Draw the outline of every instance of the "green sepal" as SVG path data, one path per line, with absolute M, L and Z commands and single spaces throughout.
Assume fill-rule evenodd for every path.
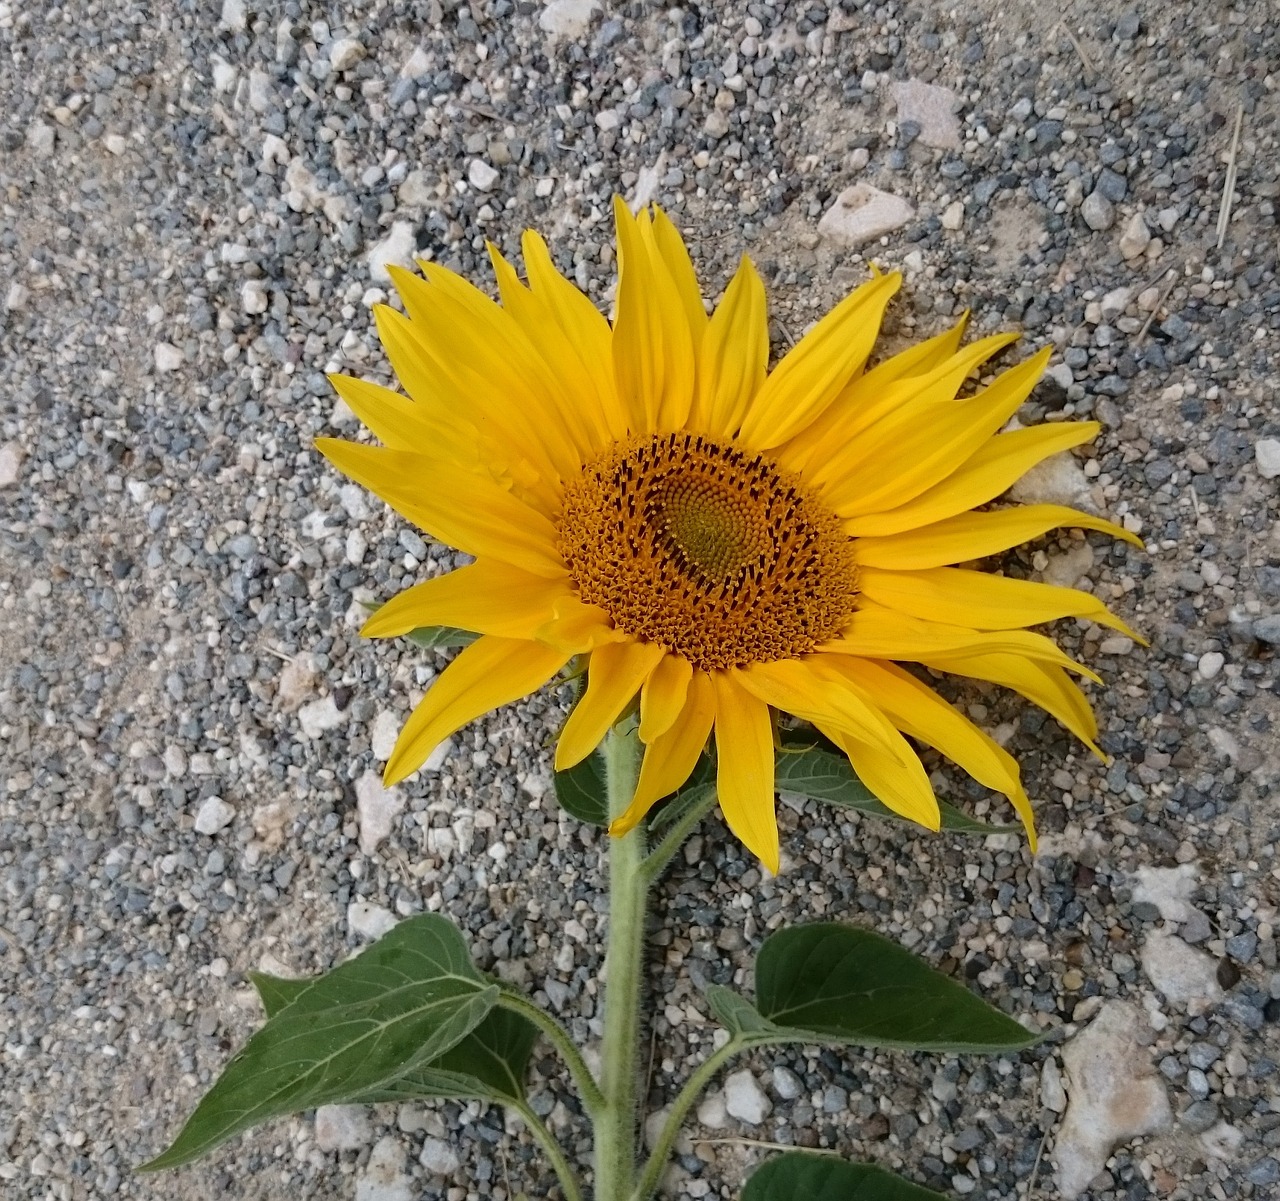
M 600 827 L 607 827 L 609 823 L 607 792 L 602 758 L 598 751 L 594 751 L 572 768 L 554 773 L 554 782 L 557 801 L 564 810 L 576 819 Z
M 1007 1053 L 1035 1045 L 1039 1037 L 895 943 L 872 932 L 841 924 L 821 923 L 782 929 L 765 940 L 755 963 L 756 998 L 754 1004 L 723 986 L 710 986 L 707 997 L 718 1019 L 736 1036 L 751 1044 L 812 1044 L 896 1048 L 947 1053 Z
M 741 1201 L 942 1201 L 942 1195 L 906 1180 L 892 1172 L 872 1164 L 850 1163 L 835 1156 L 800 1152 L 786 1153 L 765 1163 L 751 1177 L 741 1195 Z
M 403 636 L 420 648 L 431 650 L 456 649 L 464 647 L 477 640 L 481 636 L 475 632 L 447 626 L 419 627 Z
M 400 923 L 365 951 L 312 981 L 292 981 L 261 974 L 253 979 L 269 1015 L 266 1023 L 230 1062 L 169 1147 L 140 1170 L 160 1170 L 192 1161 L 244 1130 L 269 1118 L 327 1104 L 356 1101 L 439 1059 L 480 1026 L 497 1001 L 500 990 L 474 967 L 458 930 L 444 917 L 427 913 Z

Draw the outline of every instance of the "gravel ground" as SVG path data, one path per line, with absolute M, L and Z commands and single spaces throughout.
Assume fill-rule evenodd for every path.
M 1067 533 L 1009 557 L 1007 570 L 1091 587 L 1152 638 L 1153 648 L 1064 622 L 1063 639 L 1109 680 L 1096 698 L 1111 768 L 1099 766 L 1040 715 L 983 689 L 952 693 L 1021 757 L 1046 837 L 1034 861 L 1018 840 L 937 838 L 784 803 L 784 873 L 768 880 L 714 821 L 665 882 L 654 961 L 652 1101 L 661 1105 L 713 1037 L 700 985 L 739 981 L 761 937 L 784 920 L 845 917 L 899 938 L 1051 1033 L 1017 1061 L 793 1053 L 751 1060 L 701 1107 L 704 1140 L 685 1143 L 670 1178 L 673 1197 L 734 1197 L 759 1141 L 834 1148 L 889 1164 L 953 1196 L 1137 1198 L 1280 1196 L 1276 815 L 1280 618 L 1279 278 L 1280 48 L 1269 3 L 1064 3 L 1063 21 L 997 0 L 665 7 L 572 0 L 282 3 L 0 5 L 0 1025 L 0 1193 L 13 1198 L 512 1198 L 556 1195 L 524 1132 L 479 1105 L 412 1106 L 281 1120 L 182 1172 L 137 1178 L 130 1168 L 159 1150 L 259 1016 L 245 972 L 319 970 L 402 915 L 436 908 L 461 922 L 483 967 L 500 961 L 586 1038 L 598 1029 L 601 839 L 556 811 L 545 754 L 565 698 L 540 697 L 479 722 L 390 797 L 375 782 L 395 729 L 441 661 L 357 639 L 360 598 L 385 597 L 449 558 L 321 464 L 312 438 L 355 428 L 322 373 L 383 374 L 368 307 L 385 296 L 383 263 L 421 252 L 487 281 L 486 237 L 512 252 L 529 224 L 603 306 L 614 274 L 609 196 L 659 200 L 686 231 L 713 293 L 746 251 L 767 278 L 781 347 L 864 276 L 869 258 L 907 274 L 888 326 L 894 340 L 935 333 L 968 306 L 978 332 L 1013 326 L 1059 350 L 1024 419 L 1090 414 L 1104 423 L 1098 442 L 1040 474 L 1028 494 L 1075 498 L 1141 531 L 1148 552 Z M 585 1155 L 581 1116 L 545 1051 L 535 1061 L 534 1105 Z M 945 792 L 981 814 L 1001 811 L 938 764 Z M 1088 1107 L 1115 1099 L 1102 1146 L 1089 1146 Z M 869 211 L 884 217 L 883 237 L 855 244 Z M 1236 182 L 1226 228 L 1218 223 L 1228 170 Z

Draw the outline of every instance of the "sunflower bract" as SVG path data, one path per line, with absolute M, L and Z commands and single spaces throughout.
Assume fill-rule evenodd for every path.
M 575 657 L 586 661 L 587 685 L 558 740 L 557 768 L 581 761 L 638 698 L 645 755 L 634 801 L 610 828 L 622 834 L 688 778 L 711 737 L 716 741 L 719 803 L 729 826 L 772 872 L 780 865 L 774 802 L 773 712 L 809 720 L 846 753 L 862 781 L 889 807 L 935 830 L 940 816 L 926 772 L 908 737 L 933 747 L 1013 805 L 1035 845 L 1033 817 L 1015 759 L 899 662 L 1005 685 L 1040 705 L 1093 747 L 1097 723 L 1072 675 L 1092 675 L 1028 627 L 1075 615 L 1132 633 L 1091 594 L 958 567 L 1067 525 L 1138 541 L 1103 518 L 1050 504 L 976 512 L 1044 458 L 1091 438 L 1097 426 L 1065 423 L 1000 433 L 1040 377 L 1049 356 L 1043 351 L 962 398 L 964 382 L 1011 339 L 1001 335 L 961 347 L 964 325 L 867 368 L 883 315 L 901 277 L 878 273 L 817 323 L 771 371 L 764 286 L 745 258 L 711 316 L 677 229 L 657 208 L 634 214 L 615 203 L 620 259 L 617 316 L 612 326 L 557 270 L 542 239 L 526 232 L 523 245 L 528 284 L 493 250 L 501 303 L 434 263 L 395 276 L 407 315 L 379 306 L 377 327 L 407 397 L 367 382 L 334 376 L 335 386 L 383 445 L 318 440 L 325 456 L 429 534 L 476 558 L 474 564 L 408 588 L 368 621 L 368 636 L 395 636 L 423 626 L 456 626 L 481 635 L 449 664 L 408 721 L 385 770 L 389 785 L 415 772 L 442 740 L 483 713 L 537 691 Z

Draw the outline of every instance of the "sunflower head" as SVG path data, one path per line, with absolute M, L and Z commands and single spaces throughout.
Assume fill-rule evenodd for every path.
M 320 440 L 328 458 L 432 536 L 473 556 L 474 563 L 409 587 L 369 619 L 367 636 L 397 636 L 423 626 L 457 626 L 480 635 L 447 667 L 408 720 L 385 771 L 389 783 L 413 773 L 444 737 L 491 709 L 539 689 L 576 657 L 586 662 L 587 684 L 557 742 L 557 768 L 577 764 L 637 702 L 645 754 L 636 794 L 610 827 L 621 834 L 685 781 L 714 739 L 719 803 L 732 830 L 776 873 L 780 854 L 774 810 L 774 717 L 785 712 L 811 723 L 845 752 L 862 781 L 890 808 L 936 830 L 940 811 L 912 740 L 934 747 L 1014 805 L 1034 846 L 1033 816 L 1013 757 L 924 683 L 920 667 L 1003 685 L 1042 706 L 1095 751 L 1096 721 L 1073 676 L 1092 675 L 1032 627 L 1075 616 L 1133 633 L 1090 594 L 962 567 L 1066 525 L 1137 539 L 1095 515 L 1053 505 L 986 507 L 1040 460 L 1093 438 L 1096 423 L 1063 423 L 1004 431 L 1049 360 L 1045 350 L 970 391 L 963 385 L 1013 339 L 999 335 L 961 346 L 965 324 L 868 367 L 882 317 L 901 277 L 879 272 L 822 318 L 771 370 L 764 286 L 745 258 L 710 316 L 681 235 L 658 208 L 633 214 L 616 201 L 620 281 L 613 324 L 555 269 L 544 241 L 528 232 L 522 243 L 526 280 L 492 247 L 499 303 L 448 270 L 423 262 L 421 276 L 394 270 L 405 314 L 381 305 L 375 313 L 381 339 L 405 393 L 339 375 L 332 382 L 382 445 Z

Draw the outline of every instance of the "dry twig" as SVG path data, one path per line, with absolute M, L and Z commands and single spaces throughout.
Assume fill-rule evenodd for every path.
M 1217 224 L 1217 248 L 1220 252 L 1223 248 L 1232 210 L 1235 186 L 1237 179 L 1237 157 L 1243 118 L 1243 104 L 1238 104 L 1232 139 L 1228 156 L 1226 173 Z

